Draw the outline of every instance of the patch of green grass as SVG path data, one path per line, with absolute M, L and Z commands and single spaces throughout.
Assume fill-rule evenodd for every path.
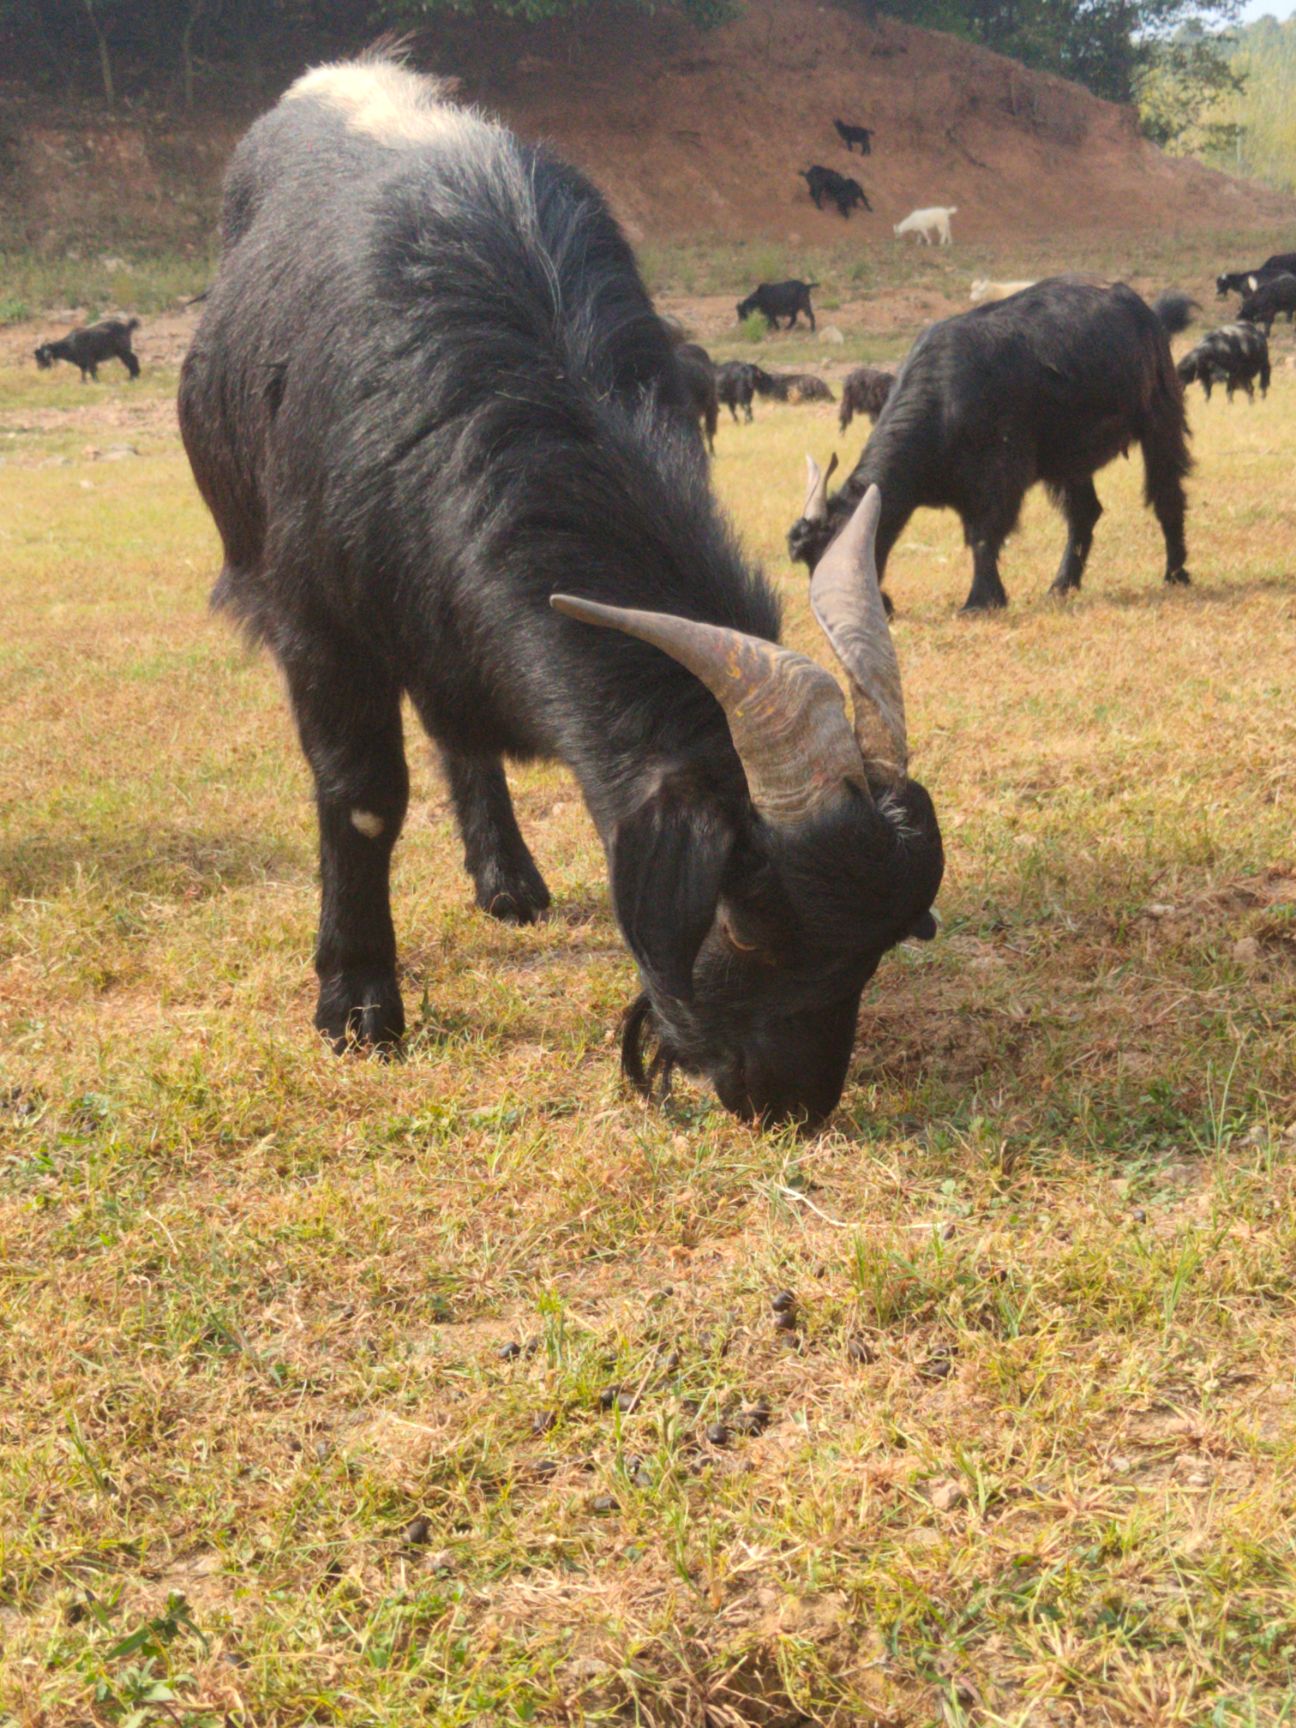
M 1003 562 L 1012 608 L 972 622 L 957 615 L 970 572 L 955 520 L 919 512 L 888 569 L 916 771 L 938 802 L 949 858 L 938 941 L 889 955 L 865 994 L 849 1088 L 829 1129 L 812 1139 L 750 1132 L 685 1084 L 666 1111 L 644 1110 L 618 1082 L 613 1029 L 635 981 L 608 906 L 602 850 L 564 771 L 541 764 L 510 772 L 520 817 L 555 893 L 549 924 L 510 931 L 471 910 L 447 797 L 425 751 L 411 750 L 414 796 L 394 878 L 411 1046 L 405 1063 L 338 1062 L 310 1036 L 316 856 L 311 794 L 274 673 L 205 610 L 220 551 L 176 443 L 171 359 L 150 359 L 138 386 L 34 373 L 24 334 L 0 375 L 0 545 L 8 607 L 0 661 L 0 1716 L 59 1727 L 243 1720 L 467 1724 L 577 1721 L 1117 1725 L 1280 1723 L 1291 1717 L 1296 1549 L 1291 1367 L 1296 1341 L 1293 801 L 1296 797 L 1291 369 L 1255 407 L 1193 397 L 1192 589 L 1167 591 L 1136 460 L 1099 476 L 1104 514 L 1083 593 L 1064 609 L 1045 600 L 1062 524 L 1035 495 Z M 713 478 L 744 542 L 782 592 L 790 642 L 828 659 L 783 539 L 800 503 L 803 451 L 854 453 L 831 407 L 758 404 L 753 426 L 721 423 Z M 909 299 L 867 310 L 843 288 L 844 350 L 903 349 L 916 332 Z M 762 344 L 762 362 L 822 362 L 824 346 L 798 333 Z M 957 284 L 948 261 L 913 257 L 914 281 Z M 796 1327 L 775 1327 L 771 1295 L 795 1292 Z M 140 454 L 111 464 L 86 453 L 119 441 Z
M 105 253 L 91 257 L 51 256 L 25 251 L 0 252 L 0 279 L 5 283 L 6 299 L 0 303 L 0 323 L 14 323 L 53 309 L 81 309 L 89 320 L 106 308 L 119 308 L 143 314 L 162 312 L 208 287 L 215 267 L 215 252 L 197 251 L 137 255 Z

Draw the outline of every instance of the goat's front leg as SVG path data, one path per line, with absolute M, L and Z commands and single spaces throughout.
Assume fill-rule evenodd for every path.
M 404 819 L 408 797 L 408 778 L 402 738 L 399 689 L 362 656 L 296 640 L 279 658 L 286 676 L 301 741 L 314 776 L 320 843 L 321 907 L 315 961 L 320 987 L 314 1023 L 339 1052 L 353 1043 L 387 1049 L 397 1044 L 404 1031 L 403 1007 L 396 977 L 396 950 L 389 891 L 390 858 Z
M 998 558 L 1001 540 L 979 537 L 972 540 L 974 571 L 971 589 L 962 609 L 964 613 L 1006 607 L 1008 599 L 998 571 Z
M 550 894 L 518 827 L 503 766 L 498 757 L 469 758 L 443 749 L 441 753 L 464 846 L 465 866 L 474 883 L 476 903 L 483 911 L 504 922 L 523 924 L 535 923 L 550 904 Z

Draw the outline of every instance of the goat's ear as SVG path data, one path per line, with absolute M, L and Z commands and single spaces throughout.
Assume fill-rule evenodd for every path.
M 735 835 L 725 818 L 710 805 L 702 803 L 678 788 L 665 783 L 614 828 L 610 845 L 611 881 L 614 908 L 624 936 L 649 984 L 664 994 L 684 1001 L 692 997 L 692 971 L 697 954 L 714 918 Z

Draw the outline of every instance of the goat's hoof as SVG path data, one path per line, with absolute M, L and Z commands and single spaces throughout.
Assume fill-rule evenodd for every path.
M 1167 584 L 1179 586 L 1188 586 L 1191 582 L 1190 574 L 1183 567 L 1166 573 L 1165 580 Z
M 405 1027 L 403 1004 L 394 973 L 347 971 L 322 979 L 314 1022 L 316 1029 L 326 1037 L 336 1053 L 342 1054 L 350 1050 L 373 1051 L 387 1058 L 398 1054 Z
M 991 596 L 987 597 L 970 597 L 960 609 L 961 615 L 967 616 L 1006 608 L 1008 602 L 1006 596 Z
M 533 864 L 526 868 L 492 870 L 476 883 L 476 903 L 483 912 L 503 923 L 515 925 L 529 925 L 539 922 L 552 903 L 546 884 Z

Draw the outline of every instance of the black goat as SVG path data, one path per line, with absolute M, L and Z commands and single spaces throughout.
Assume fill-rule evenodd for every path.
M 1254 292 L 1265 282 L 1281 274 L 1296 273 L 1296 252 L 1272 255 L 1260 266 L 1248 271 L 1221 273 L 1216 279 L 1217 296 L 1224 299 L 1231 292 L 1243 295 Z
M 859 144 L 861 156 L 871 155 L 873 129 L 867 128 L 846 123 L 838 119 L 834 119 L 834 127 L 850 153 L 855 144 Z
M 714 441 L 718 423 L 718 399 L 716 371 L 710 355 L 697 344 L 685 342 L 676 347 L 676 360 L 683 373 L 686 392 L 692 412 L 704 437 L 708 453 L 714 454 Z
M 718 403 L 729 408 L 734 422 L 738 422 L 738 408 L 743 408 L 748 424 L 753 420 L 753 399 L 756 392 L 756 373 L 760 370 L 751 363 L 742 361 L 727 361 L 717 367 L 715 376 Z
M 1290 325 L 1296 310 L 1296 274 L 1283 273 L 1263 281 L 1255 291 L 1244 299 L 1238 313 L 1238 321 L 1262 328 L 1267 338 L 1276 317 L 1285 314 Z
M 283 671 L 315 783 L 323 879 L 316 1026 L 335 1044 L 393 1045 L 404 1027 L 388 881 L 408 794 L 401 714 L 403 692 L 440 746 L 479 906 L 501 919 L 532 922 L 550 897 L 516 823 L 501 759 L 559 758 L 573 769 L 607 852 L 613 908 L 645 982 L 622 1035 L 623 1069 L 646 1092 L 677 1067 L 709 1077 L 727 1108 L 748 1117 L 818 1120 L 835 1106 L 848 1069 L 861 990 L 890 946 L 929 933 L 943 855 L 931 799 L 907 774 L 899 676 L 870 557 L 877 502 L 869 499 L 816 580 L 813 604 L 851 679 L 858 719 L 852 732 L 835 678 L 779 643 L 774 592 L 745 562 L 710 492 L 669 339 L 605 202 L 582 174 L 472 113 L 447 106 L 437 85 L 378 57 L 309 72 L 238 146 L 225 185 L 222 262 L 180 378 L 180 425 L 195 476 L 223 537 L 224 565 L 212 599 L 271 649 Z
M 852 209 L 858 206 L 872 213 L 872 207 L 861 185 L 854 178 L 840 175 L 833 169 L 814 164 L 810 169 L 798 172 L 807 182 L 809 194 L 817 209 L 823 209 L 822 200 L 826 197 L 835 204 L 842 218 L 848 218 Z
M 1249 323 L 1235 323 L 1211 331 L 1178 362 L 1177 373 L 1184 387 L 1193 382 L 1200 382 L 1208 401 L 1215 383 L 1225 384 L 1230 402 L 1239 386 L 1245 390 L 1250 401 L 1254 399 L 1253 381 L 1259 380 L 1262 397 L 1266 396 L 1272 378 L 1268 340 L 1264 333 Z
M 82 384 L 89 377 L 97 381 L 99 364 L 109 359 L 120 359 L 132 381 L 140 375 L 140 364 L 132 349 L 131 334 L 140 326 L 137 317 L 128 320 L 110 319 L 72 331 L 63 338 L 40 345 L 34 352 L 35 363 L 42 370 L 51 368 L 56 360 L 64 360 L 80 368 Z
M 841 431 L 845 432 L 856 414 L 866 414 L 871 423 L 876 423 L 895 385 L 895 373 L 866 365 L 857 368 L 847 375 L 842 388 L 839 422 Z
M 836 402 L 830 387 L 824 380 L 812 374 L 802 373 L 769 373 L 758 369 L 758 375 L 754 381 L 757 394 L 768 399 L 799 404 L 812 401 Z
M 877 547 L 880 571 L 903 526 L 918 506 L 956 508 L 975 562 L 966 610 L 1003 606 L 1007 599 L 998 571 L 999 549 L 1016 524 L 1026 491 L 1042 481 L 1065 515 L 1069 537 L 1053 587 L 1061 595 L 1079 586 L 1101 509 L 1091 476 L 1137 441 L 1143 450 L 1147 498 L 1165 534 L 1167 582 L 1187 583 L 1183 480 L 1190 467 L 1183 397 L 1165 330 L 1146 303 L 1126 285 L 1104 287 L 1058 277 L 931 326 L 910 352 L 874 431 L 846 485 L 829 501 L 824 480 L 812 485 L 802 517 L 789 532 L 790 552 L 813 569 L 868 487 L 877 484 L 884 498 Z
M 760 284 L 754 292 L 736 306 L 736 315 L 739 323 L 755 312 L 760 313 L 774 330 L 779 328 L 778 318 L 787 318 L 789 329 L 795 326 L 799 314 L 804 311 L 812 331 L 816 329 L 815 317 L 810 300 L 810 292 L 818 287 L 817 283 L 791 279 L 777 284 Z

